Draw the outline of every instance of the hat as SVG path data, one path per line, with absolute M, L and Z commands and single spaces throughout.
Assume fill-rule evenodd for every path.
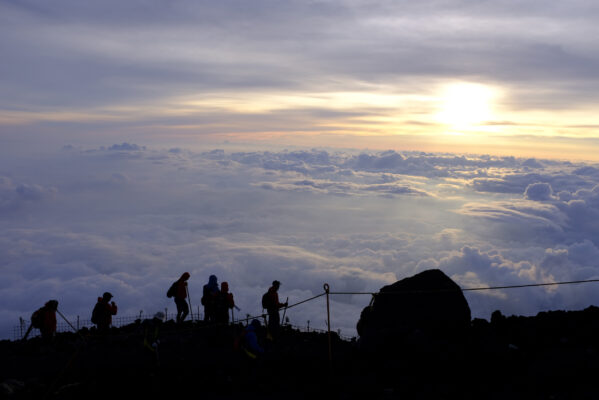
M 45 307 L 46 306 L 54 310 L 57 310 L 58 305 L 58 301 L 56 300 L 49 300 L 49 301 L 45 303 Z
M 255 328 L 257 328 L 261 326 L 260 321 L 256 319 L 253 319 L 250 325 Z
M 274 280 L 272 283 L 273 286 L 280 286 L 281 284 L 281 282 L 277 280 Z
M 110 299 L 114 297 L 111 293 L 107 292 L 105 292 L 102 297 L 104 299 L 110 300 Z

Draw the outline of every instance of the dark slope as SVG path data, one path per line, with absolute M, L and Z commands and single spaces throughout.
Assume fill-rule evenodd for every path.
M 146 330 L 143 322 L 113 330 L 111 337 L 99 338 L 86 331 L 76 334 L 59 334 L 53 344 L 44 344 L 37 338 L 24 343 L 0 341 L 0 392 L 4 398 L 88 399 L 93 398 L 170 398 L 184 396 L 199 398 L 343 398 L 448 398 L 575 399 L 599 397 L 599 308 L 590 307 L 583 311 L 569 312 L 557 311 L 541 313 L 534 317 L 504 317 L 496 312 L 490 322 L 476 319 L 461 337 L 443 337 L 416 332 L 405 336 L 398 345 L 402 350 L 393 356 L 362 351 L 358 343 L 342 341 L 334 334 L 332 338 L 333 364 L 329 371 L 327 334 L 302 333 L 286 328 L 276 344 L 264 341 L 268 351 L 261 360 L 252 363 L 233 350 L 232 342 L 241 327 L 209 327 L 200 323 L 177 325 L 171 322 L 162 325 L 159 332 L 159 364 L 153 352 L 143 345 Z

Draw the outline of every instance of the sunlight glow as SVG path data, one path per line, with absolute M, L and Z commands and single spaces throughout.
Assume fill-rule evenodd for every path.
M 493 118 L 492 104 L 497 93 L 490 87 L 485 85 L 469 83 L 456 83 L 446 86 L 442 91 L 440 97 L 441 99 L 440 110 L 435 117 L 440 123 L 448 125 L 454 129 L 469 130 Z

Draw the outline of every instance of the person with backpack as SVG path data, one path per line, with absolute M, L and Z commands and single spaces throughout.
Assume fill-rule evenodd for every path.
M 217 303 L 220 291 L 218 285 L 217 277 L 214 275 L 210 275 L 208 283 L 203 286 L 203 295 L 201 299 L 201 303 L 204 307 L 205 314 L 204 317 L 204 321 L 215 322 L 216 318 Z
M 220 291 L 217 299 L 216 320 L 218 323 L 228 324 L 229 320 L 229 310 L 235 307 L 234 299 L 233 298 L 233 294 L 229 292 L 228 282 L 222 282 Z
M 267 309 L 268 317 L 268 326 L 269 332 L 272 337 L 276 337 L 278 334 L 280 323 L 279 309 L 288 306 L 288 302 L 282 304 L 279 300 L 278 294 L 278 290 L 281 284 L 278 280 L 274 280 L 271 287 L 269 288 L 268 292 L 263 295 L 262 302 L 263 308 Z
M 177 323 L 183 322 L 189 313 L 189 307 L 187 301 L 188 287 L 187 281 L 190 277 L 190 274 L 188 272 L 184 272 L 179 279 L 172 284 L 167 293 L 167 297 L 173 297 L 177 308 L 177 315 L 176 319 Z
M 25 340 L 28 336 L 32 328 L 40 329 L 41 336 L 44 341 L 51 341 L 55 334 L 57 326 L 56 313 L 58 305 L 58 300 L 49 300 L 45 305 L 34 312 L 31 317 L 31 324 L 26 333 L 23 339 Z
M 93 310 L 91 319 L 92 323 L 96 324 L 99 333 L 105 334 L 109 332 L 108 331 L 112 322 L 112 316 L 117 314 L 117 306 L 114 301 L 110 302 L 110 300 L 114 297 L 110 292 L 105 292 L 102 297 L 98 297 L 98 301 Z

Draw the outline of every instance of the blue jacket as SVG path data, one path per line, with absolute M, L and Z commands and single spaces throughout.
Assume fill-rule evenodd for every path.
M 259 345 L 255 328 L 252 324 L 245 328 L 246 331 L 244 337 L 244 347 L 252 353 L 257 354 L 255 355 L 264 353 L 264 349 Z

